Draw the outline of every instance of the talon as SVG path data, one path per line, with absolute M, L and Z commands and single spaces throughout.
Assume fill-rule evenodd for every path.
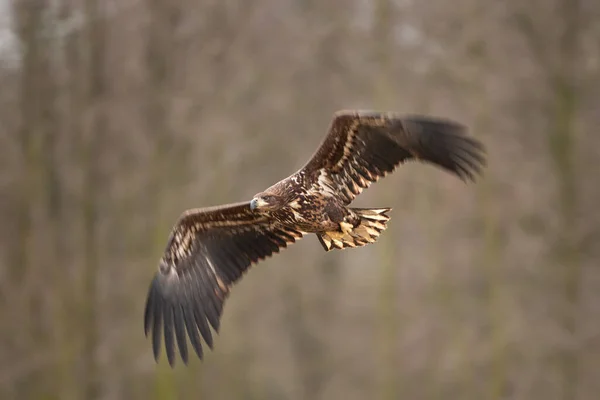
M 341 231 L 345 234 L 349 234 L 351 233 L 353 229 L 353 225 L 347 222 L 340 222 L 340 227 Z

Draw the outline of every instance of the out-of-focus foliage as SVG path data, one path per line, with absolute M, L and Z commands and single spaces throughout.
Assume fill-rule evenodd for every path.
M 450 1 L 217 0 L 13 0 L 0 20 L 0 328 L 0 399 L 156 399 L 187 398 L 234 399 L 596 399 L 600 389 L 600 185 L 600 3 L 590 0 Z M 164 358 L 156 366 L 142 328 L 143 300 L 172 224 L 183 209 L 244 200 L 299 168 L 318 146 L 336 109 L 365 108 L 446 116 L 467 124 L 489 150 L 489 165 L 479 183 L 470 186 L 431 166 L 408 164 L 358 198 L 358 206 L 393 206 L 391 227 L 374 246 L 325 254 L 313 236 L 255 267 L 232 292 L 214 348 L 204 359 L 170 370 Z

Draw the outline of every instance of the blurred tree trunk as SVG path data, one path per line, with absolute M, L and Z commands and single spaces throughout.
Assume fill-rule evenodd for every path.
M 324 383 L 322 371 L 322 364 L 319 364 L 320 358 L 320 352 L 324 350 L 319 338 L 311 331 L 307 316 L 305 312 L 306 307 L 303 303 L 302 294 L 296 283 L 291 281 L 287 283 L 287 288 L 285 289 L 286 309 L 286 326 L 289 331 L 295 363 L 298 370 L 300 386 L 302 395 L 298 398 L 308 398 L 315 399 L 319 398 Z
M 167 208 L 169 190 L 165 190 L 171 178 L 169 173 L 171 159 L 172 133 L 169 121 L 171 85 L 175 49 L 174 32 L 180 16 L 178 7 L 179 3 L 168 0 L 147 0 L 147 5 L 150 15 L 145 46 L 146 68 L 146 86 L 148 90 L 145 101 L 145 117 L 149 141 L 153 148 L 151 160 L 148 189 L 148 214 L 154 222 L 148 231 L 152 245 L 152 262 L 156 263 L 162 255 L 172 222 L 168 217 Z M 178 390 L 174 375 L 164 357 L 157 367 L 155 398 L 159 400 L 178 397 Z
M 77 365 L 81 349 L 80 317 L 87 312 L 79 303 L 80 299 L 85 296 L 83 282 L 77 282 L 72 276 L 81 277 L 79 265 L 75 270 L 70 267 L 75 259 L 84 255 L 78 251 L 74 254 L 67 255 L 71 243 L 82 244 L 80 240 L 70 227 L 72 210 L 68 213 L 63 213 L 61 203 L 70 198 L 66 207 L 74 207 L 81 213 L 75 217 L 76 221 L 83 213 L 82 209 L 84 193 L 82 188 L 78 198 L 66 195 L 58 202 L 59 212 L 57 223 L 56 243 L 58 256 L 55 267 L 61 266 L 61 273 L 55 272 L 61 279 L 55 299 L 57 309 L 54 330 L 54 346 L 57 356 L 56 366 L 53 379 L 57 392 L 57 399 L 76 399 L 81 396 Z M 65 108 L 64 106 L 60 128 L 62 140 L 59 144 L 65 147 L 56 149 L 57 154 L 61 149 L 61 154 L 56 161 L 71 166 L 83 166 L 83 155 L 86 148 L 83 119 L 84 112 L 87 106 L 85 86 L 87 78 L 84 74 L 83 49 L 87 48 L 87 42 L 79 30 L 74 30 L 63 37 L 58 37 L 59 44 L 64 46 L 65 83 L 62 87 Z M 60 4 L 56 24 L 61 27 L 80 10 L 68 0 L 62 0 Z M 73 173 L 60 177 L 66 181 L 73 178 Z M 64 186 L 60 192 L 69 190 Z
M 491 347 L 490 374 L 484 391 L 489 400 L 506 398 L 509 380 L 507 365 L 508 350 L 506 346 L 507 342 L 504 328 L 506 320 L 505 316 L 506 292 L 504 277 L 501 271 L 500 224 L 497 219 L 494 200 L 492 183 L 488 177 L 480 183 L 478 203 L 481 209 L 484 229 L 484 244 L 481 259 L 481 265 L 485 266 L 487 293 L 487 315 L 489 319 L 489 342 Z M 485 108 L 479 113 L 474 126 L 474 132 L 488 132 L 491 125 Z M 484 100 L 478 104 L 487 104 Z M 471 372 L 475 375 L 475 371 Z
M 395 400 L 402 394 L 401 378 L 398 374 L 397 361 L 398 326 L 399 320 L 398 311 L 396 307 L 397 274 L 395 258 L 393 227 L 389 226 L 387 232 L 379 238 L 379 249 L 381 276 L 379 291 L 378 320 L 379 367 L 378 372 L 378 398 L 384 400 L 388 399 Z M 378 108 L 388 109 L 395 94 L 390 92 L 392 86 L 390 80 L 393 62 L 391 56 L 395 47 L 393 31 L 396 20 L 396 8 L 391 0 L 378 0 L 375 5 L 375 13 L 372 33 L 374 41 L 373 48 L 377 74 L 374 101 Z M 391 191 L 383 195 L 387 204 L 391 199 Z
M 330 360 L 328 346 L 323 343 L 325 330 L 321 330 L 319 333 L 312 331 L 313 327 L 326 327 L 333 319 L 334 306 L 339 288 L 339 265 L 337 260 L 331 259 L 318 264 L 319 271 L 317 273 L 318 284 L 313 288 L 317 293 L 308 301 L 303 301 L 303 295 L 295 280 L 288 281 L 284 290 L 286 302 L 286 325 L 289 332 L 295 363 L 298 370 L 302 399 L 314 399 L 323 398 L 323 393 L 333 372 Z M 310 320 L 314 316 L 318 323 L 311 325 Z
M 43 137 L 40 184 L 40 196 L 39 200 L 43 209 L 43 225 L 37 230 L 43 233 L 44 240 L 37 246 L 35 251 L 46 255 L 39 262 L 41 270 L 37 277 L 36 304 L 32 309 L 31 318 L 40 325 L 41 335 L 40 345 L 44 351 L 55 348 L 57 340 L 52 329 L 56 318 L 60 313 L 60 294 L 63 289 L 63 283 L 60 275 L 55 273 L 55 265 L 61 265 L 60 242 L 62 238 L 62 225 L 63 217 L 61 201 L 61 184 L 60 179 L 58 151 L 60 132 L 57 99 L 59 95 L 56 74 L 56 68 L 53 55 L 57 48 L 55 39 L 49 34 L 45 41 L 46 62 L 41 65 L 45 71 L 40 90 L 37 95 L 40 99 L 41 105 L 40 116 L 41 126 L 40 133 Z M 49 375 L 44 373 L 43 384 L 39 384 L 39 390 L 43 391 L 45 397 L 60 398 L 60 389 Z M 53 31 L 56 25 L 50 22 L 48 31 Z
M 173 177 L 169 177 L 171 159 L 170 159 L 173 137 L 169 122 L 170 108 L 171 79 L 173 71 L 174 45 L 174 33 L 179 17 L 179 11 L 176 4 L 167 0 L 147 0 L 151 18 L 148 25 L 147 38 L 145 45 L 146 67 L 146 84 L 147 92 L 145 100 L 145 118 L 148 138 L 153 147 L 150 169 L 148 190 L 149 196 L 149 213 L 156 222 L 153 228 L 149 230 L 153 247 L 153 256 L 156 261 L 162 255 L 171 224 L 166 215 L 167 192 L 164 188 L 166 183 Z
M 483 226 L 483 247 L 481 253 L 476 257 L 484 268 L 484 288 L 485 295 L 484 322 L 487 326 L 487 339 L 491 348 L 490 355 L 489 377 L 485 380 L 486 384 L 480 388 L 476 380 L 477 372 L 473 367 L 468 368 L 468 388 L 464 396 L 475 396 L 482 393 L 490 400 L 506 398 L 509 385 L 508 354 L 510 350 L 507 346 L 508 341 L 505 329 L 507 322 L 506 314 L 507 288 L 502 268 L 502 253 L 500 232 L 501 228 L 495 199 L 493 182 L 490 173 L 484 173 L 476 186 L 477 194 L 477 202 Z M 493 73 L 493 68 L 488 57 L 488 47 L 483 44 L 480 51 L 469 51 L 470 68 L 464 70 L 461 81 L 466 83 L 465 91 L 471 94 L 468 100 L 474 113 L 474 123 L 470 131 L 483 142 L 489 153 L 490 147 L 483 133 L 493 130 L 493 122 L 488 111 L 494 107 L 486 88 L 486 72 Z M 476 5 L 467 17 L 482 24 L 489 23 L 490 15 L 486 9 Z M 465 354 L 469 354 L 470 343 L 464 343 Z
M 86 28 L 86 91 L 86 105 L 83 135 L 81 142 L 81 158 L 83 174 L 82 203 L 83 243 L 83 294 L 82 309 L 83 359 L 82 372 L 84 377 L 83 398 L 94 399 L 101 396 L 100 373 L 96 354 L 99 344 L 99 334 L 98 281 L 99 277 L 98 224 L 100 206 L 105 194 L 103 190 L 102 161 L 108 128 L 106 105 L 108 83 L 106 73 L 106 33 L 103 3 L 101 0 L 85 0 Z
M 19 40 L 23 49 L 23 65 L 20 78 L 20 103 L 21 123 L 18 138 L 20 142 L 22 175 L 19 200 L 17 202 L 17 221 L 16 230 L 19 244 L 14 249 L 11 263 L 14 283 L 19 283 L 25 276 L 29 267 L 28 250 L 32 227 L 32 210 L 36 185 L 36 162 L 40 160 L 41 144 L 41 138 L 37 130 L 39 123 L 37 119 L 38 111 L 37 91 L 40 62 L 42 56 L 40 32 L 42 28 L 43 6 L 41 1 L 20 1 L 14 3 Z
M 426 246 L 429 248 L 427 252 L 429 256 L 424 266 L 431 265 L 431 273 L 434 277 L 432 287 L 433 309 L 423 311 L 430 314 L 432 319 L 437 320 L 437 324 L 433 325 L 451 333 L 454 338 L 460 336 L 460 327 L 452 326 L 446 326 L 445 322 L 450 315 L 455 315 L 457 297 L 452 288 L 452 280 L 444 259 L 438 249 L 441 242 L 443 229 L 440 222 L 439 211 L 437 207 L 437 200 L 440 194 L 436 184 L 430 184 L 429 174 L 437 171 L 431 171 L 426 168 L 418 168 L 412 176 L 407 179 L 406 186 L 411 196 L 406 202 L 410 208 L 414 208 L 425 228 Z M 444 344 L 436 333 L 429 333 L 431 339 L 428 344 L 429 361 L 437 364 L 443 356 Z M 432 98 L 438 94 L 434 91 L 424 93 L 415 99 L 417 112 L 427 115 L 431 113 Z M 430 384 L 425 391 L 427 397 L 433 399 L 443 399 L 446 395 L 441 384 Z M 438 378 L 438 371 L 434 368 L 430 368 L 427 379 L 434 383 Z
M 538 19 L 534 11 L 516 13 L 516 20 L 549 87 L 550 96 L 547 100 L 549 130 L 547 138 L 549 152 L 557 183 L 558 209 L 559 222 L 554 249 L 556 264 L 556 276 L 560 284 L 564 302 L 558 307 L 557 318 L 562 328 L 569 338 L 569 342 L 558 352 L 556 359 L 562 378 L 562 398 L 567 399 L 577 399 L 580 379 L 579 324 L 578 318 L 581 308 L 581 291 L 582 265 L 579 254 L 578 229 L 578 187 L 576 165 L 576 145 L 577 129 L 576 125 L 580 100 L 577 86 L 582 58 L 580 53 L 583 22 L 581 0 L 558 0 L 557 21 L 543 21 Z M 549 27 L 559 33 L 556 41 L 548 38 L 544 31 Z
M 563 278 L 566 306 L 560 318 L 561 322 L 571 341 L 562 352 L 561 359 L 564 388 L 563 398 L 566 400 L 577 399 L 580 374 L 579 369 L 578 317 L 580 309 L 580 286 L 582 274 L 577 239 L 578 230 L 577 217 L 577 176 L 575 164 L 576 156 L 576 120 L 579 101 L 576 86 L 576 79 L 578 72 L 581 13 L 579 0 L 561 0 L 560 11 L 564 19 L 563 28 L 558 48 L 559 68 L 553 80 L 554 102 L 554 128 L 549 137 L 549 145 L 558 180 L 561 225 L 559 231 L 557 246 L 558 266 Z
M 22 350 L 21 359 L 28 359 L 37 353 L 46 351 L 51 348 L 49 341 L 50 337 L 45 325 L 51 318 L 48 314 L 47 282 L 51 260 L 47 257 L 39 257 L 40 252 L 46 254 L 51 248 L 46 241 L 39 241 L 48 225 L 42 224 L 48 216 L 48 202 L 51 197 L 52 183 L 49 178 L 49 156 L 47 146 L 52 143 L 54 115 L 52 111 L 52 76 L 49 70 L 49 59 L 47 49 L 49 41 L 43 33 L 46 27 L 45 21 L 46 5 L 39 1 L 20 1 L 13 4 L 19 40 L 23 50 L 23 63 L 20 86 L 21 91 L 20 102 L 21 125 L 18 137 L 21 152 L 20 163 L 22 177 L 20 181 L 19 195 L 16 204 L 16 244 L 13 248 L 11 260 L 10 277 L 12 286 L 21 290 L 12 297 L 19 303 L 23 304 L 28 318 L 18 321 L 20 336 L 15 330 L 15 336 L 21 344 L 18 348 L 25 344 L 27 348 Z M 26 385 L 15 388 L 25 398 L 35 398 L 48 392 L 50 383 L 38 369 L 33 369 L 31 378 L 37 385 Z

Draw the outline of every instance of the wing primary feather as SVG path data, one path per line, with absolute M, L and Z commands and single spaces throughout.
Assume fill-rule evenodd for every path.
M 466 163 L 471 170 L 477 171 L 484 160 L 482 160 L 479 154 L 473 150 L 465 147 L 460 147 L 462 148 L 458 148 L 454 154 L 454 156 Z
M 164 332 L 165 347 L 169 364 L 173 366 L 175 362 L 175 347 L 173 335 L 173 307 L 169 302 L 163 303 L 164 313 L 164 318 L 163 322 Z
M 465 140 L 461 149 L 460 154 L 469 162 L 469 166 L 475 171 L 480 172 L 481 168 L 486 165 L 486 160 L 483 154 L 484 154 L 485 150 L 482 145 L 478 143 L 471 140 Z
M 204 307 L 204 322 L 208 321 L 208 322 L 217 333 L 219 331 L 220 323 L 220 316 L 222 313 L 222 307 L 223 309 L 222 301 L 218 299 L 214 292 L 206 294 L 206 299 L 208 299 Z M 216 283 L 213 290 L 219 290 Z
M 194 294 L 194 316 L 196 324 L 203 338 L 211 349 L 212 347 L 212 335 L 208 323 L 209 321 L 212 325 L 215 320 L 217 327 L 222 306 L 218 299 L 215 298 L 214 293 L 211 292 L 212 288 L 216 287 L 217 283 L 215 279 L 212 275 L 208 276 L 205 275 L 202 280 L 198 279 L 199 282 L 202 282 Z M 201 274 L 201 270 L 199 268 L 196 273 Z
M 162 324 L 163 326 L 162 317 L 163 301 L 159 298 L 155 292 L 152 292 L 151 296 L 155 296 L 156 297 L 153 303 L 153 324 L 152 341 L 153 353 L 156 361 L 159 359 L 161 343 L 162 331 Z M 156 277 L 153 284 L 154 286 L 156 283 Z M 154 287 L 153 291 L 155 291 Z
M 154 283 L 152 283 L 149 289 L 144 313 L 144 331 L 146 338 L 150 332 L 153 322 L 152 315 L 156 306 L 155 304 L 157 295 L 154 292 Z
M 480 173 L 480 167 L 484 161 L 483 157 L 475 150 L 466 147 L 468 143 L 465 142 L 461 143 L 455 143 L 447 146 L 452 150 L 445 158 L 439 157 L 438 160 L 438 164 L 453 172 L 463 179 L 467 178 L 471 180 L 475 180 L 475 173 Z
M 218 312 L 216 307 L 215 306 L 213 302 L 212 304 L 213 306 L 208 308 L 206 313 L 206 317 L 208 321 L 212 327 L 215 331 L 215 332 L 219 332 L 220 326 L 220 312 Z M 212 344 L 211 347 L 212 349 Z
M 218 285 L 216 277 L 210 269 L 197 269 L 193 271 L 197 276 L 198 285 L 196 289 L 198 294 L 201 298 L 197 300 L 198 304 L 202 305 L 204 314 L 205 313 L 210 319 L 214 313 L 218 319 L 218 316 L 221 315 L 223 304 L 214 295 L 213 289 L 219 286 Z
M 186 337 L 185 330 L 185 324 L 183 312 L 181 305 L 176 305 L 173 309 L 174 326 L 176 338 L 180 354 L 183 362 L 186 364 L 188 363 L 188 353 Z
M 197 325 L 195 323 L 195 318 L 193 308 L 189 304 L 181 307 L 184 309 L 182 311 L 186 329 L 190 338 L 190 342 L 199 359 L 203 359 L 203 352 Z
M 475 171 L 477 171 L 476 167 L 462 154 L 457 153 L 453 156 L 455 164 L 463 171 L 463 180 L 467 180 L 466 178 L 472 181 L 476 180 L 475 179 Z
M 213 341 L 212 334 L 208 325 L 207 321 L 206 316 L 202 314 L 199 307 L 194 307 L 194 318 L 200 332 L 204 340 L 207 344 L 209 348 L 213 349 Z

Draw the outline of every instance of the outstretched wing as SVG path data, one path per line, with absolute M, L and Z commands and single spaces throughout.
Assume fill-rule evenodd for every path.
M 174 226 L 157 272 L 150 286 L 145 309 L 144 326 L 146 336 L 152 335 L 154 357 L 158 361 L 163 336 L 169 363 L 173 366 L 175 359 L 175 340 L 184 363 L 188 361 L 187 337 L 201 360 L 203 355 L 200 335 L 211 349 L 213 340 L 209 324 L 217 333 L 224 302 L 232 286 L 252 264 L 273 254 L 302 237 L 302 232 L 284 227 L 268 217 L 254 213 L 250 209 L 248 202 L 224 206 L 186 211 Z
M 299 172 L 304 174 L 307 183 L 320 185 L 327 191 L 335 190 L 347 204 L 371 184 L 392 171 L 400 164 L 408 160 L 419 160 L 431 163 L 452 172 L 462 179 L 473 179 L 485 163 L 485 150 L 482 144 L 473 138 L 466 136 L 466 127 L 452 121 L 420 116 L 399 116 L 394 114 L 365 111 L 342 111 L 335 114 L 328 134 L 319 148 L 310 160 Z

